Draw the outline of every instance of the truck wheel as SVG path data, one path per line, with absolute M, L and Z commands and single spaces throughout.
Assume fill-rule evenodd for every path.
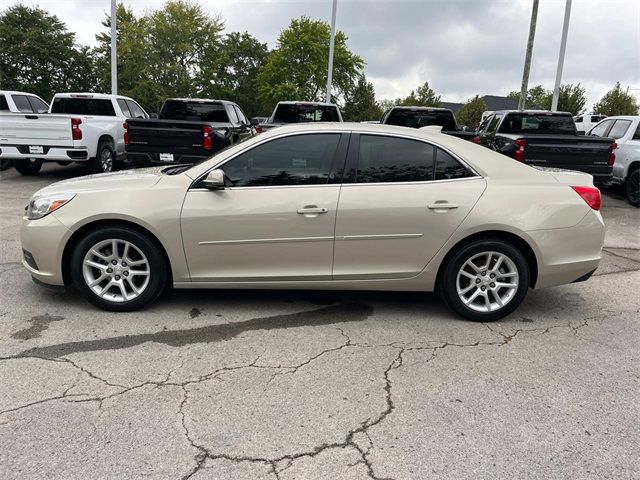
M 88 166 L 91 173 L 106 173 L 114 171 L 115 153 L 110 142 L 103 141 L 99 143 L 96 157 L 90 160 Z
M 43 161 L 39 159 L 34 159 L 31 158 L 27 159 L 16 159 L 14 162 L 15 169 L 22 175 L 33 175 L 37 174 L 40 170 L 42 166 Z
M 637 169 L 630 173 L 627 179 L 625 189 L 627 198 L 630 204 L 636 207 L 640 207 L 640 169 Z
M 9 159 L 1 159 L 0 162 L 0 171 L 3 171 L 9 169 L 12 165 L 12 161 Z

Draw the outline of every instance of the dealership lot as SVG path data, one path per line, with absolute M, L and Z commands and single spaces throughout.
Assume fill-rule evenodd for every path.
M 0 173 L 0 273 L 2 280 L 0 310 L 0 378 L 5 389 L 0 401 L 1 478 L 185 478 L 201 479 L 442 478 L 635 478 L 638 474 L 640 424 L 637 404 L 639 355 L 640 213 L 614 191 L 604 196 L 602 212 L 607 226 L 604 259 L 594 277 L 585 283 L 531 292 L 517 312 L 503 321 L 486 325 L 456 319 L 434 295 L 408 293 L 203 291 L 176 291 L 142 312 L 115 314 L 96 310 L 74 293 L 51 292 L 35 286 L 22 266 L 18 233 L 22 210 L 32 193 L 52 182 L 82 174 L 82 169 L 47 164 L 38 177 L 24 177 L 11 170 Z

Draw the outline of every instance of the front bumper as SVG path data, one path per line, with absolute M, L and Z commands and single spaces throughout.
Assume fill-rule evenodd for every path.
M 539 249 L 538 260 L 538 275 L 535 289 L 567 284 L 584 280 L 597 269 L 601 258 L 605 232 L 605 228 L 601 213 L 591 210 L 575 227 L 532 231 L 526 233 L 533 240 Z
M 70 162 L 77 161 L 87 161 L 89 158 L 88 150 L 85 148 L 78 148 L 61 146 L 61 147 L 43 146 L 43 153 L 34 154 L 29 152 L 29 146 L 22 146 L 2 145 L 0 148 L 0 159 L 13 159 L 11 160 L 36 158 L 45 161 L 66 161 Z
M 62 258 L 64 247 L 72 232 L 63 225 L 52 213 L 38 220 L 29 220 L 24 216 L 20 231 L 20 237 L 23 250 L 23 265 L 37 282 L 53 286 L 64 286 L 62 270 Z

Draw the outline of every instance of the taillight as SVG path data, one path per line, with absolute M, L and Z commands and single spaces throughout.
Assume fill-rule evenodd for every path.
M 601 196 L 600 191 L 597 187 L 581 186 L 572 186 L 571 188 L 594 210 L 599 210 L 601 206 Z
M 527 145 L 527 141 L 524 139 L 517 139 L 515 142 L 516 149 L 514 157 L 516 161 L 522 162 L 526 161 L 525 160 L 525 152 Z
M 618 147 L 617 142 L 616 144 L 615 142 L 611 144 L 610 155 L 609 154 L 608 164 L 609 166 L 613 166 L 615 162 L 616 158 L 615 151 Z
M 80 140 L 83 138 L 82 135 L 82 130 L 80 129 L 80 125 L 82 122 L 82 120 L 78 118 L 71 118 L 70 121 L 71 121 L 71 125 L 72 139 L 75 140 Z
M 262 127 L 258 126 L 256 126 L 255 129 L 256 134 L 262 133 L 263 131 Z
M 472 142 L 476 144 L 480 144 L 480 138 L 479 136 L 475 136 L 473 137 L 472 138 Z
M 212 127 L 208 126 L 203 126 L 202 129 L 202 147 L 207 150 L 211 150 L 213 147 L 212 134 L 213 130 Z
M 128 122 L 124 122 L 123 124 L 124 132 L 124 143 L 125 145 L 129 145 L 129 134 L 128 130 L 129 128 Z

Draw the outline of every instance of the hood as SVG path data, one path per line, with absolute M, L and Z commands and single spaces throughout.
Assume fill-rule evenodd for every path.
M 153 167 L 151 168 L 139 169 L 83 176 L 65 180 L 54 183 L 38 191 L 34 196 L 39 196 L 64 192 L 78 193 L 108 190 L 113 191 L 133 189 L 142 189 L 149 188 L 156 184 L 163 176 L 162 171 L 165 167 Z

